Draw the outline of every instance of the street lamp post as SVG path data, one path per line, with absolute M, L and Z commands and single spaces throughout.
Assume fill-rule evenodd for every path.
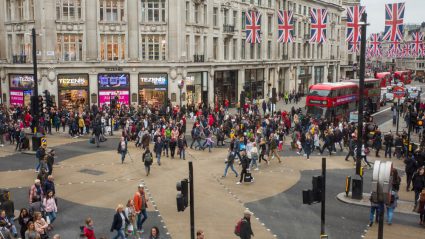
M 33 120 L 35 129 L 38 131 L 38 113 L 43 110 L 42 109 L 38 109 L 38 105 L 39 105 L 38 100 L 38 86 L 37 67 L 37 58 L 36 39 L 36 32 L 35 28 L 32 28 L 31 37 L 32 35 L 32 48 L 33 68 L 33 72 L 34 90 L 33 94 L 34 98 L 37 102 L 37 103 L 33 105 L 36 105 L 37 107 L 36 109 L 33 109 L 34 114 L 33 115 Z

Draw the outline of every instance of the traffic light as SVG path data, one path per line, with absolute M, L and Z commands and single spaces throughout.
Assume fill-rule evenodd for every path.
M 322 201 L 322 197 L 323 183 L 323 177 L 321 176 L 313 176 L 312 181 L 312 186 L 313 186 L 312 190 L 303 190 L 303 204 L 311 204 L 315 202 L 320 202 Z
M 49 91 L 47 90 L 45 90 L 44 93 L 45 104 L 47 108 L 49 108 L 53 107 L 53 103 L 52 98 Z
M 186 210 L 185 209 L 188 205 L 188 183 L 188 179 L 184 179 L 179 182 L 177 182 L 176 187 L 177 191 L 179 191 L 176 198 L 177 206 L 177 210 L 178 212 L 182 211 Z
M 38 98 L 36 96 L 32 95 L 30 99 L 31 103 L 30 105 L 31 115 L 33 116 L 39 112 L 38 107 Z
M 43 114 L 44 105 L 43 101 L 43 97 L 42 96 L 38 96 L 38 114 L 41 115 Z

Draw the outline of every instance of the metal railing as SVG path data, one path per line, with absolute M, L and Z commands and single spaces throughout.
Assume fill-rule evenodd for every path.
M 194 62 L 204 62 L 205 61 L 204 56 L 205 55 L 199 55 L 195 54 L 197 55 L 193 55 L 194 59 Z

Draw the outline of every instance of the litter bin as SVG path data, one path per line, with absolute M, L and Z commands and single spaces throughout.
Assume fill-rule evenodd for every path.
M 33 151 L 37 151 L 38 149 L 41 145 L 41 141 L 44 136 L 43 134 L 39 133 L 35 133 L 32 137 L 32 149 Z
M 361 200 L 363 195 L 363 181 L 361 177 L 357 175 L 353 177 L 352 182 L 352 199 L 356 199 Z

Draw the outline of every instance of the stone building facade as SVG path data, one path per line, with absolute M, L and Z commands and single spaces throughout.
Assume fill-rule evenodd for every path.
M 249 95 L 260 99 L 270 97 L 273 87 L 280 93 L 291 91 L 307 92 L 309 85 L 320 82 L 335 81 L 346 76 L 341 74 L 341 65 L 350 64 L 343 49 L 345 43 L 343 21 L 344 6 L 341 0 L 131 0 L 0 0 L 0 54 L 1 101 L 7 104 L 28 104 L 33 83 L 31 29 L 35 28 L 37 32 L 37 53 L 39 94 L 48 89 L 58 105 L 70 108 L 85 105 L 108 103 L 110 95 L 118 95 L 121 104 L 147 104 L 161 106 L 168 98 L 175 104 L 190 104 L 222 102 L 226 97 L 234 105 L 239 99 L 239 95 L 245 86 Z M 326 8 L 328 12 L 327 42 L 323 44 L 308 43 L 310 29 L 309 12 L 310 8 Z M 294 11 L 295 25 L 295 41 L 289 44 L 277 43 L 277 9 L 290 9 Z M 245 13 L 248 9 L 262 12 L 262 44 L 246 44 Z

